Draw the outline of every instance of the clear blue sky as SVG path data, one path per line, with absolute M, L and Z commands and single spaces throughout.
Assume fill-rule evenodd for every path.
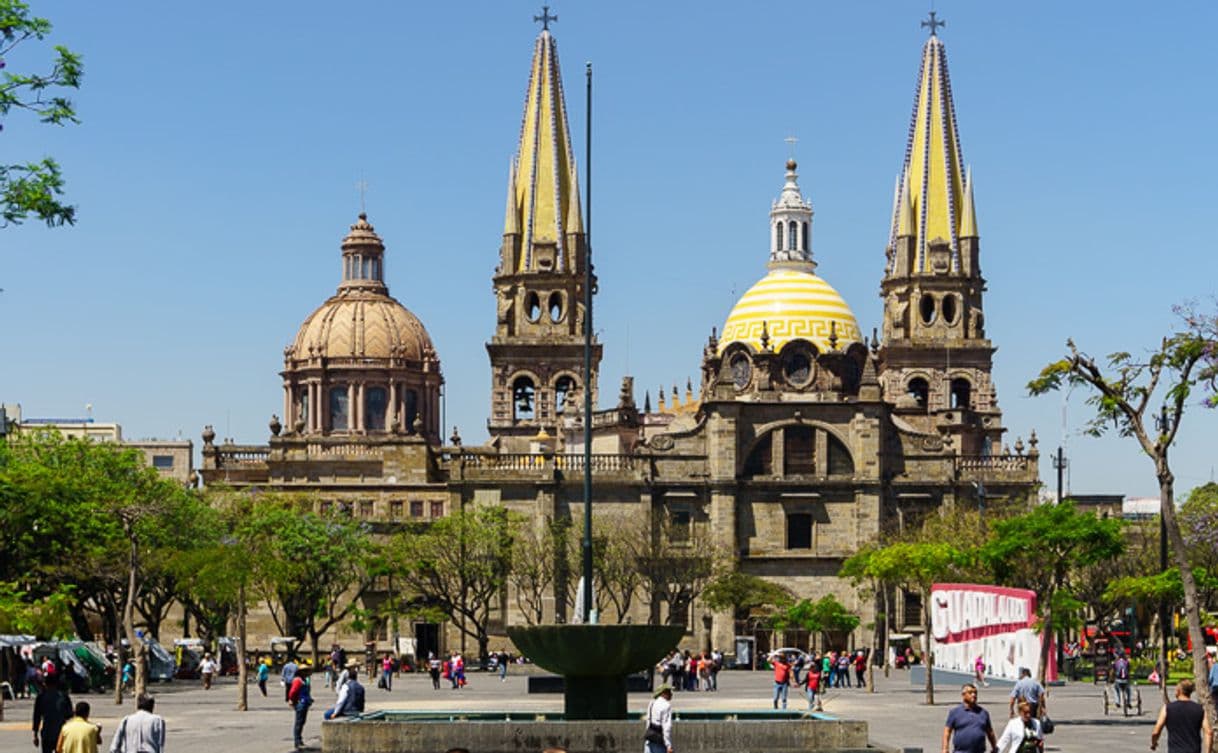
M 356 182 L 367 179 L 369 218 L 387 243 L 386 276 L 393 294 L 424 321 L 437 345 L 447 383 L 447 432 L 456 424 L 468 444 L 485 438 L 490 376 L 484 345 L 495 325 L 490 280 L 497 260 L 508 165 L 516 140 L 540 3 L 494 0 L 447 3 L 273 1 L 186 3 L 34 1 L 34 11 L 55 23 L 52 39 L 84 54 L 86 77 L 76 100 L 83 124 L 59 129 L 10 116 L 0 137 L 5 162 L 55 155 L 65 170 L 79 224 L 54 230 L 32 224 L 0 231 L 0 398 L 37 417 L 82 415 L 88 402 L 99 420 L 120 422 L 127 437 L 198 437 L 204 423 L 239 442 L 265 442 L 269 415 L 282 411 L 282 347 L 339 282 L 339 242 L 360 209 Z M 802 186 L 815 205 L 814 252 L 819 272 L 845 296 L 866 332 L 881 322 L 880 285 L 894 178 L 902 160 L 927 7 L 924 3 L 555 2 L 555 26 L 574 132 L 583 135 L 583 62 L 595 63 L 594 245 L 600 282 L 596 325 L 605 346 L 600 392 L 611 402 L 623 373 L 634 374 L 638 393 L 697 376 L 702 345 L 742 292 L 765 272 L 768 206 L 781 187 L 786 135 L 796 134 Z M 1042 479 L 1053 482 L 1047 454 L 1062 438 L 1063 398 L 1028 398 L 1023 385 L 1072 338 L 1090 352 L 1143 351 L 1175 325 L 1172 304 L 1214 296 L 1214 227 L 1218 166 L 1213 3 L 1028 2 L 1003 4 L 939 0 L 966 160 L 974 169 L 989 333 L 997 345 L 996 377 L 1011 441 L 1035 428 L 1042 439 Z M 1077 433 L 1087 409 L 1076 396 L 1067 410 L 1071 488 L 1077 492 L 1156 494 L 1151 464 L 1126 439 L 1089 439 Z M 1180 436 L 1174 463 L 1181 491 L 1211 479 L 1218 414 L 1193 406 Z M 30 70 L 46 51 L 27 46 L 8 58 L 9 71 Z

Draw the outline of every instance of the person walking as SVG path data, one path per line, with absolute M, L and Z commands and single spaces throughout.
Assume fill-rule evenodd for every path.
M 269 678 L 270 670 L 270 659 L 264 659 L 258 663 L 257 678 L 257 683 L 263 697 L 267 697 L 267 682 Z
M 281 681 L 284 688 L 285 698 L 285 702 L 290 702 L 290 690 L 298 671 L 298 666 L 294 660 L 289 657 L 282 668 L 281 675 Z
M 996 750 L 997 741 L 992 725 L 989 713 L 977 703 L 977 687 L 971 683 L 967 683 L 961 687 L 962 703 L 951 710 L 947 717 L 942 737 L 942 753 L 985 753 L 987 740 L 992 750 Z
M 101 742 L 101 725 L 87 721 L 92 708 L 89 703 L 82 701 L 77 703 L 74 708 L 74 716 L 65 723 L 60 732 L 55 750 L 59 753 L 97 753 Z
M 804 680 L 805 693 L 807 698 L 809 711 L 815 710 L 816 706 L 817 694 L 819 690 L 821 676 L 818 662 L 814 660 L 809 666 L 806 674 Z
M 1162 706 L 1151 736 L 1150 750 L 1156 750 L 1162 731 L 1166 728 L 1168 732 L 1168 753 L 1211 753 L 1212 739 L 1212 730 L 1204 708 L 1190 698 L 1195 690 L 1195 682 L 1185 678 L 1176 685 L 1175 700 Z
M 210 653 L 205 653 L 204 657 L 199 666 L 200 673 L 202 678 L 203 688 L 206 690 L 211 690 L 213 679 L 218 670 L 218 666 Z
M 645 715 L 647 728 L 644 736 L 645 744 L 645 753 L 673 753 L 672 732 L 673 723 L 671 702 L 673 689 L 669 684 L 663 684 L 655 693 Z
M 431 678 L 433 689 L 440 689 L 441 670 L 443 662 L 431 651 L 428 660 L 428 670 Z
M 296 673 L 288 692 L 288 701 L 293 707 L 295 714 L 293 733 L 294 747 L 298 750 L 303 749 L 303 732 L 307 719 L 309 709 L 313 703 L 309 678 L 311 671 L 310 666 L 299 667 Z
M 1043 731 L 1040 725 L 1040 721 L 1032 716 L 1031 706 L 1025 701 L 1021 701 L 1018 705 L 1019 715 L 1009 721 L 998 741 L 997 753 L 1041 753 L 1043 749 Z
M 1130 663 L 1123 652 L 1116 659 L 1113 666 L 1114 688 L 1117 706 L 1123 709 L 1129 709 L 1131 705 L 1130 674 Z
M 1019 679 L 1011 690 L 1009 704 L 1009 717 L 1013 718 L 1015 714 L 1015 704 L 1021 700 L 1026 701 L 1031 705 L 1033 718 L 1040 719 L 1047 713 L 1047 707 L 1044 687 L 1032 677 L 1030 669 L 1022 666 L 1019 671 Z
M 779 709 L 779 701 L 781 697 L 781 708 L 785 710 L 787 706 L 791 674 L 791 666 L 783 654 L 778 653 L 773 656 L 774 676 L 773 705 L 775 709 Z
M 165 753 L 166 728 L 163 718 L 154 713 L 155 699 L 146 693 L 139 696 L 136 703 L 138 711 L 123 718 L 115 734 L 109 749 L 110 753 Z
M 42 753 L 54 753 L 60 732 L 66 721 L 72 717 L 74 712 L 71 700 L 67 692 L 60 687 L 59 677 L 57 673 L 44 676 L 45 687 L 37 694 L 33 706 L 33 716 L 32 725 L 34 746 L 41 745 Z
M 386 652 L 381 664 L 381 676 L 378 685 L 389 693 L 392 689 L 393 664 L 394 665 L 392 653 Z
M 984 675 L 986 667 L 984 655 L 980 654 L 976 657 L 974 664 L 975 680 L 980 686 L 988 687 L 989 683 L 985 679 Z
M 503 651 L 498 654 L 498 666 L 499 678 L 502 682 L 506 682 L 508 666 L 510 659 L 509 654 L 505 651 Z

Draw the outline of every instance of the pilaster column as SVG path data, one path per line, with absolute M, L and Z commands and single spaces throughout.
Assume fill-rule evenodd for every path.
M 365 386 L 362 382 L 356 386 L 356 406 L 353 412 L 357 419 L 355 427 L 358 432 L 363 433 L 366 431 L 365 417 Z

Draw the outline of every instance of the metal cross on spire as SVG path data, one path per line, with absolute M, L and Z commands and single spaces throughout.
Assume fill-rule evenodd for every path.
M 929 28 L 931 36 L 937 36 L 937 28 L 945 27 L 946 22 L 936 18 L 936 12 L 932 9 L 929 13 L 929 19 L 921 21 L 920 27 L 925 28 Z
M 543 15 L 533 17 L 534 22 L 539 22 L 543 24 L 543 30 L 547 30 L 550 22 L 558 20 L 558 15 L 549 15 L 549 6 L 545 5 L 543 8 Z
M 789 159 L 794 160 L 795 158 L 795 148 L 799 139 L 792 135 L 785 138 L 784 140 L 788 145 Z
M 360 195 L 360 208 L 361 214 L 366 214 L 366 194 L 368 187 L 367 181 L 362 178 L 356 183 L 356 187 L 359 191 Z

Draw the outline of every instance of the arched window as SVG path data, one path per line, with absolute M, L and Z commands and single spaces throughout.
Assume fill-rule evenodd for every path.
M 921 297 L 919 304 L 919 309 L 922 320 L 925 324 L 930 324 L 935 320 L 936 307 L 936 303 L 934 298 L 931 294 L 927 293 Z
M 951 407 L 954 409 L 969 409 L 971 406 L 971 385 L 968 379 L 959 377 L 951 381 Z
M 745 463 L 743 470 L 743 476 L 747 477 L 764 476 L 773 476 L 772 453 L 772 434 L 766 434 L 757 442 Z
M 309 401 L 308 397 L 309 393 L 308 388 L 302 386 L 297 391 L 298 416 L 300 420 L 305 422 L 305 427 L 309 426 Z M 291 429 L 295 432 L 295 426 Z
M 555 404 L 555 415 L 563 415 L 568 406 L 568 403 L 572 393 L 575 389 L 575 382 L 572 377 L 564 375 L 560 377 L 556 380 L 554 388 Z
M 370 387 L 365 392 L 365 429 L 372 431 L 382 431 L 386 428 L 385 423 L 386 414 L 387 396 L 386 390 L 381 387 Z
M 528 320 L 532 322 L 538 321 L 541 311 L 540 299 L 536 292 L 530 292 L 527 297 L 525 306 L 527 314 Z
M 330 431 L 344 431 L 348 429 L 348 390 L 346 386 L 332 387 L 329 392 Z
M 790 250 L 796 250 L 798 245 L 798 234 L 797 223 L 793 220 L 789 222 L 788 231 L 789 231 L 788 246 Z
M 558 323 L 563 318 L 563 295 L 559 292 L 555 291 L 550 295 L 548 300 L 549 314 L 552 322 Z
M 802 223 L 802 244 L 801 248 L 805 251 L 810 250 L 809 235 L 809 223 L 806 221 Z
M 812 428 L 807 426 L 789 426 L 784 431 L 784 475 L 804 475 L 814 473 L 814 459 L 815 451 L 814 432 Z
M 783 242 L 783 234 L 784 228 L 783 223 L 779 222 L 775 224 L 775 250 L 783 250 L 784 247 Z
M 926 380 L 920 377 L 916 377 L 909 381 L 907 389 L 909 395 L 913 397 L 916 403 L 919 408 L 926 408 L 928 403 L 929 391 L 929 386 Z
M 516 420 L 528 420 L 534 418 L 534 410 L 535 386 L 533 380 L 526 376 L 519 376 L 512 384 L 513 413 Z
M 827 438 L 827 458 L 828 474 L 832 476 L 854 474 L 854 464 L 848 449 L 835 435 L 828 433 Z
M 414 423 L 419 414 L 418 402 L 419 403 L 418 393 L 415 389 L 410 389 L 405 392 L 404 398 L 405 404 L 405 410 L 406 430 L 408 434 L 414 432 Z

